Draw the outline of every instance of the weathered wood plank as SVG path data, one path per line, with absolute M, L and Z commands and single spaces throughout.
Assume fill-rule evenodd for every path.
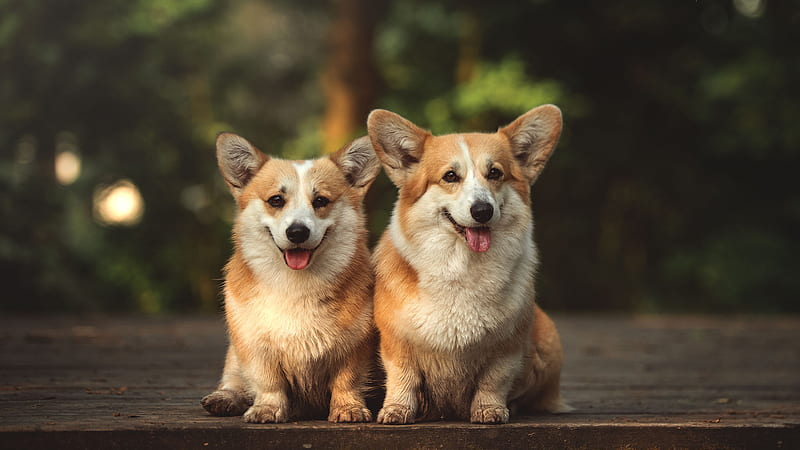
M 358 427 L 345 426 L 335 429 L 306 427 L 301 430 L 285 427 L 267 430 L 247 429 L 234 429 L 168 430 L 28 433 L 18 432 L 6 434 L 1 445 L 7 448 L 50 448 L 56 443 L 59 449 L 108 448 L 114 449 L 171 448 L 234 448 L 238 449 L 289 448 L 302 448 L 433 449 L 466 449 L 485 448 L 498 449 L 573 448 L 586 449 L 609 448 L 796 448 L 800 443 L 796 431 L 788 429 L 750 429 L 738 427 L 699 429 L 688 427 L 639 427 L 633 426 L 559 427 L 492 428 L 457 426 L 447 429 L 431 427 Z
M 249 425 L 236 418 L 209 417 L 199 406 L 199 399 L 213 388 L 220 374 L 225 347 L 224 324 L 216 317 L 159 318 L 98 316 L 85 318 L 55 317 L 6 317 L 0 319 L 0 448 L 19 448 L 57 444 L 61 448 L 170 446 L 276 446 L 420 448 L 541 447 L 679 447 L 800 448 L 800 318 L 749 317 L 727 318 L 667 316 L 555 316 L 565 345 L 564 395 L 577 410 L 571 414 L 521 417 L 504 426 L 480 426 L 449 421 L 398 427 L 376 425 L 333 425 L 320 420 L 281 425 Z

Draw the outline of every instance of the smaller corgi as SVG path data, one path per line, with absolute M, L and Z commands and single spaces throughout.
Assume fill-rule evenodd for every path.
M 224 416 L 243 415 L 247 423 L 275 423 L 300 418 L 312 418 L 326 414 L 331 422 L 369 422 L 372 417 L 365 403 L 364 394 L 376 352 L 377 339 L 372 318 L 373 272 L 371 268 L 362 202 L 368 189 L 380 170 L 380 164 L 368 138 L 359 138 L 329 157 L 304 161 L 289 161 L 267 156 L 241 137 L 228 133 L 218 135 L 216 145 L 219 168 L 237 203 L 238 211 L 233 231 L 234 253 L 225 268 L 225 310 L 230 342 L 219 389 L 202 399 L 201 404 L 212 415 Z
M 553 322 L 535 303 L 535 272 L 539 259 L 534 241 L 530 189 L 556 146 L 562 127 L 562 114 L 556 106 L 546 105 L 533 109 L 493 134 L 471 133 L 435 136 L 396 114 L 383 110 L 372 111 L 368 119 L 369 137 L 388 175 L 400 191 L 389 226 L 372 255 L 376 270 L 375 321 L 380 333 L 380 356 L 387 374 L 385 402 L 376 420 L 385 424 L 402 424 L 453 417 L 478 423 L 507 423 L 511 411 L 564 411 L 569 408 L 561 401 L 559 390 L 562 353 L 559 337 Z

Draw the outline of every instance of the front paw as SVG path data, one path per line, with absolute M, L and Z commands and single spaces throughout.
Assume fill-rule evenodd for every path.
M 331 422 L 370 422 L 372 419 L 372 415 L 370 411 L 362 405 L 358 404 L 352 404 L 331 408 L 328 420 Z
M 509 419 L 509 409 L 501 405 L 488 405 L 486 406 L 478 406 L 471 411 L 471 423 L 500 424 L 508 423 Z
M 410 424 L 415 422 L 415 413 L 410 406 L 399 404 L 389 404 L 384 406 L 380 411 L 378 415 L 377 422 L 383 424 Z
M 231 390 L 218 390 L 204 397 L 201 401 L 203 408 L 211 414 L 217 416 L 236 416 L 241 415 L 249 408 L 251 401 L 247 397 L 244 392 Z
M 253 405 L 244 413 L 243 420 L 249 423 L 284 423 L 288 420 L 286 408 L 270 405 Z

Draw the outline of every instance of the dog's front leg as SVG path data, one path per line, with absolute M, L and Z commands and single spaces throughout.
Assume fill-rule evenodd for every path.
M 522 361 L 522 353 L 515 351 L 496 358 L 486 369 L 478 380 L 477 388 L 470 407 L 470 419 L 472 423 L 493 423 L 500 424 L 509 422 L 509 410 L 507 406 L 508 396 L 515 378 L 521 369 Z
M 252 423 L 283 423 L 289 419 L 289 400 L 287 394 L 287 381 L 277 368 L 277 364 L 264 356 L 254 358 L 249 364 L 243 367 L 255 396 L 254 403 L 244 414 L 244 421 Z
M 387 379 L 386 384 L 386 395 L 383 406 L 378 415 L 377 423 L 388 424 L 407 424 L 414 423 L 418 409 L 418 396 L 421 380 L 416 367 L 412 366 L 407 358 L 392 360 L 384 357 L 383 361 Z
M 352 353 L 338 373 L 334 375 L 331 385 L 331 393 L 330 410 L 328 420 L 332 422 L 368 422 L 372 420 L 372 414 L 366 406 L 364 398 L 364 392 L 375 351 L 374 341 L 370 339 L 369 345 L 360 346 L 359 350 Z

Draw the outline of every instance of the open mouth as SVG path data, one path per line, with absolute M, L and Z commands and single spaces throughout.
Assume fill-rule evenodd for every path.
M 469 247 L 472 251 L 481 253 L 488 251 L 491 245 L 491 229 L 488 227 L 466 227 L 457 223 L 447 209 L 443 209 L 443 214 L 450 222 L 453 226 L 456 232 L 464 236 Z
M 270 229 L 267 226 L 267 230 L 276 246 L 283 254 L 286 265 L 293 270 L 302 270 L 308 266 L 314 253 L 322 244 L 327 236 L 327 229 L 319 244 L 315 248 L 311 249 L 298 247 L 286 249 L 280 247 L 275 240 Z
M 285 262 L 288 267 L 294 270 L 301 270 L 308 266 L 315 249 L 292 248 L 294 249 L 285 249 L 283 252 Z

